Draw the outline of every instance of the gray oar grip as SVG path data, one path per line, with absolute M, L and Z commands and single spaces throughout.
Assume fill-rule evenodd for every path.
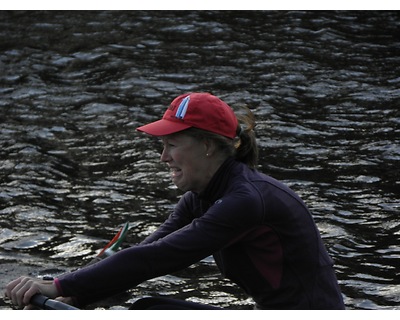
M 75 307 L 59 301 L 52 299 L 40 294 L 35 294 L 31 299 L 30 303 L 37 307 L 38 307 L 45 310 L 79 310 L 79 309 Z

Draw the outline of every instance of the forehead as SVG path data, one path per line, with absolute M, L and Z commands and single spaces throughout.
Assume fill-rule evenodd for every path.
M 183 142 L 196 140 L 195 139 L 194 137 L 190 135 L 185 133 L 185 131 L 183 131 L 181 132 L 175 133 L 161 137 L 161 141 L 166 142 L 172 142 L 170 141 L 179 142 Z

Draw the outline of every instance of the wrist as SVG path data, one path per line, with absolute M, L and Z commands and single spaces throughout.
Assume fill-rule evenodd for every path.
M 53 283 L 53 287 L 54 287 L 56 292 L 56 296 L 64 296 L 62 288 L 60 282 L 58 278 L 54 278 Z

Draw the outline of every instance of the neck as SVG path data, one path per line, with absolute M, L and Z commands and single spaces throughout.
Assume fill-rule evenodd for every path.
M 207 157 L 209 157 L 209 165 L 206 171 L 206 182 L 202 189 L 198 192 L 195 193 L 201 194 L 204 193 L 205 189 L 209 186 L 210 182 L 222 165 L 228 158 L 229 157 L 218 157 L 211 155 Z

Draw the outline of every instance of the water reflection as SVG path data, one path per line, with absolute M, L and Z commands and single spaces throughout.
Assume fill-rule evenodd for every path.
M 132 225 L 127 242 L 135 243 L 151 233 L 168 214 L 179 196 L 159 158 L 160 142 L 134 132 L 137 126 L 159 118 L 168 102 L 179 93 L 187 91 L 211 91 L 232 104 L 247 103 L 257 116 L 260 148 L 260 169 L 284 181 L 300 194 L 312 210 L 330 253 L 335 261 L 347 308 L 376 309 L 399 308 L 399 225 L 398 163 L 400 159 L 398 102 L 400 97 L 399 14 L 395 12 L 289 12 L 195 12 L 32 12 L 1 12 L 0 96 L 0 272 L 9 277 L 7 270 L 16 266 L 35 275 L 46 273 L 57 274 L 84 264 L 112 237 L 120 225 L 128 220 Z M 212 261 L 206 260 L 180 273 L 147 281 L 120 298 L 99 305 L 125 307 L 138 296 L 155 293 L 239 308 L 249 308 L 251 303 L 237 288 L 220 277 Z M 0 308 L 11 308 L 5 302 L 0 301 Z

